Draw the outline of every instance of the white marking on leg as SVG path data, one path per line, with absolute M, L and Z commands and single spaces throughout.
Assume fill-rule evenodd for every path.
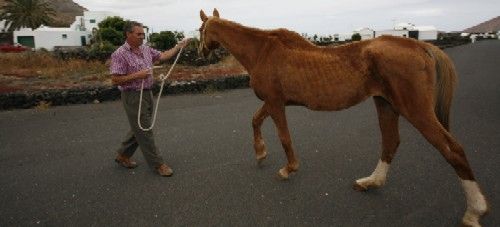
M 461 180 L 462 186 L 464 190 L 466 198 L 467 204 L 467 209 L 462 220 L 464 225 L 477 226 L 482 226 L 479 224 L 479 220 L 482 215 L 485 214 L 488 209 L 487 205 L 486 200 L 479 187 L 477 182 L 469 180 Z
M 390 165 L 387 163 L 381 160 L 380 159 L 375 169 L 372 174 L 368 177 L 363 178 L 356 180 L 356 183 L 360 186 L 365 187 L 363 188 L 367 189 L 370 187 L 379 187 L 383 185 L 385 183 L 388 170 L 389 170 Z

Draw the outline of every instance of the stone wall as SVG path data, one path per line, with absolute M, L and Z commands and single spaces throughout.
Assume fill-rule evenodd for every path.
M 20 92 L 0 94 L 0 110 L 4 110 L 20 108 L 31 108 L 40 104 L 41 102 L 48 103 L 52 106 L 56 106 L 72 104 L 82 104 L 116 100 L 120 99 L 120 91 L 115 87 L 101 86 L 103 87 L 89 87 L 76 89 L 58 90 L 48 90 L 32 92 Z M 213 80 L 185 81 L 175 81 L 165 85 L 162 95 L 170 94 L 193 93 L 212 92 L 218 90 L 245 88 L 249 86 L 249 79 L 248 75 L 237 75 Z M 158 93 L 160 88 L 160 83 L 156 83 L 153 89 L 155 95 Z

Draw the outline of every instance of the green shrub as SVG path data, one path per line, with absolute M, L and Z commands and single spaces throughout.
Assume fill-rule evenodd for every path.
M 359 33 L 355 33 L 351 36 L 351 40 L 354 41 L 360 41 L 361 39 L 361 35 Z
M 104 41 L 102 42 L 93 44 L 88 52 L 88 59 L 94 59 L 102 61 L 100 62 L 105 62 L 106 60 L 110 58 L 111 54 L 118 48 L 110 42 L 108 41 Z
M 112 28 L 106 27 L 107 28 L 103 28 L 99 29 L 98 34 L 102 42 L 108 42 L 116 46 L 122 45 L 124 43 L 125 39 L 124 35 L 123 33 Z

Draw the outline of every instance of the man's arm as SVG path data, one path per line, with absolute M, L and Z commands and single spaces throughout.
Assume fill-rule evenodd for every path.
M 121 85 L 130 81 L 138 79 L 144 79 L 148 77 L 151 73 L 151 69 L 145 69 L 140 71 L 126 75 L 123 75 L 113 74 L 111 80 L 112 78 L 112 84 L 115 85 Z
M 167 60 L 171 58 L 177 54 L 180 49 L 184 47 L 188 44 L 190 39 L 184 39 L 175 46 L 172 48 L 161 53 L 160 58 L 161 61 Z

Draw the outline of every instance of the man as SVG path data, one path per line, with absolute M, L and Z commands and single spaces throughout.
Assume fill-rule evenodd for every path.
M 110 70 L 112 75 L 112 81 L 121 91 L 121 98 L 131 129 L 122 143 L 115 161 L 122 166 L 128 168 L 136 168 L 138 164 L 130 159 L 139 146 L 147 162 L 152 167 L 162 176 L 171 176 L 173 173 L 172 169 L 166 164 L 160 155 L 158 149 L 155 144 L 153 131 L 144 131 L 140 129 L 137 122 L 141 85 L 144 79 L 144 90 L 142 103 L 140 120 L 143 127 L 149 127 L 152 121 L 153 97 L 151 89 L 154 81 L 152 74 L 153 62 L 160 60 L 167 60 L 176 55 L 180 49 L 188 44 L 188 39 L 181 41 L 173 48 L 164 52 L 160 52 L 150 47 L 143 44 L 145 36 L 144 29 L 141 23 L 131 21 L 126 23 L 124 30 L 126 37 L 126 42 L 112 54 Z

